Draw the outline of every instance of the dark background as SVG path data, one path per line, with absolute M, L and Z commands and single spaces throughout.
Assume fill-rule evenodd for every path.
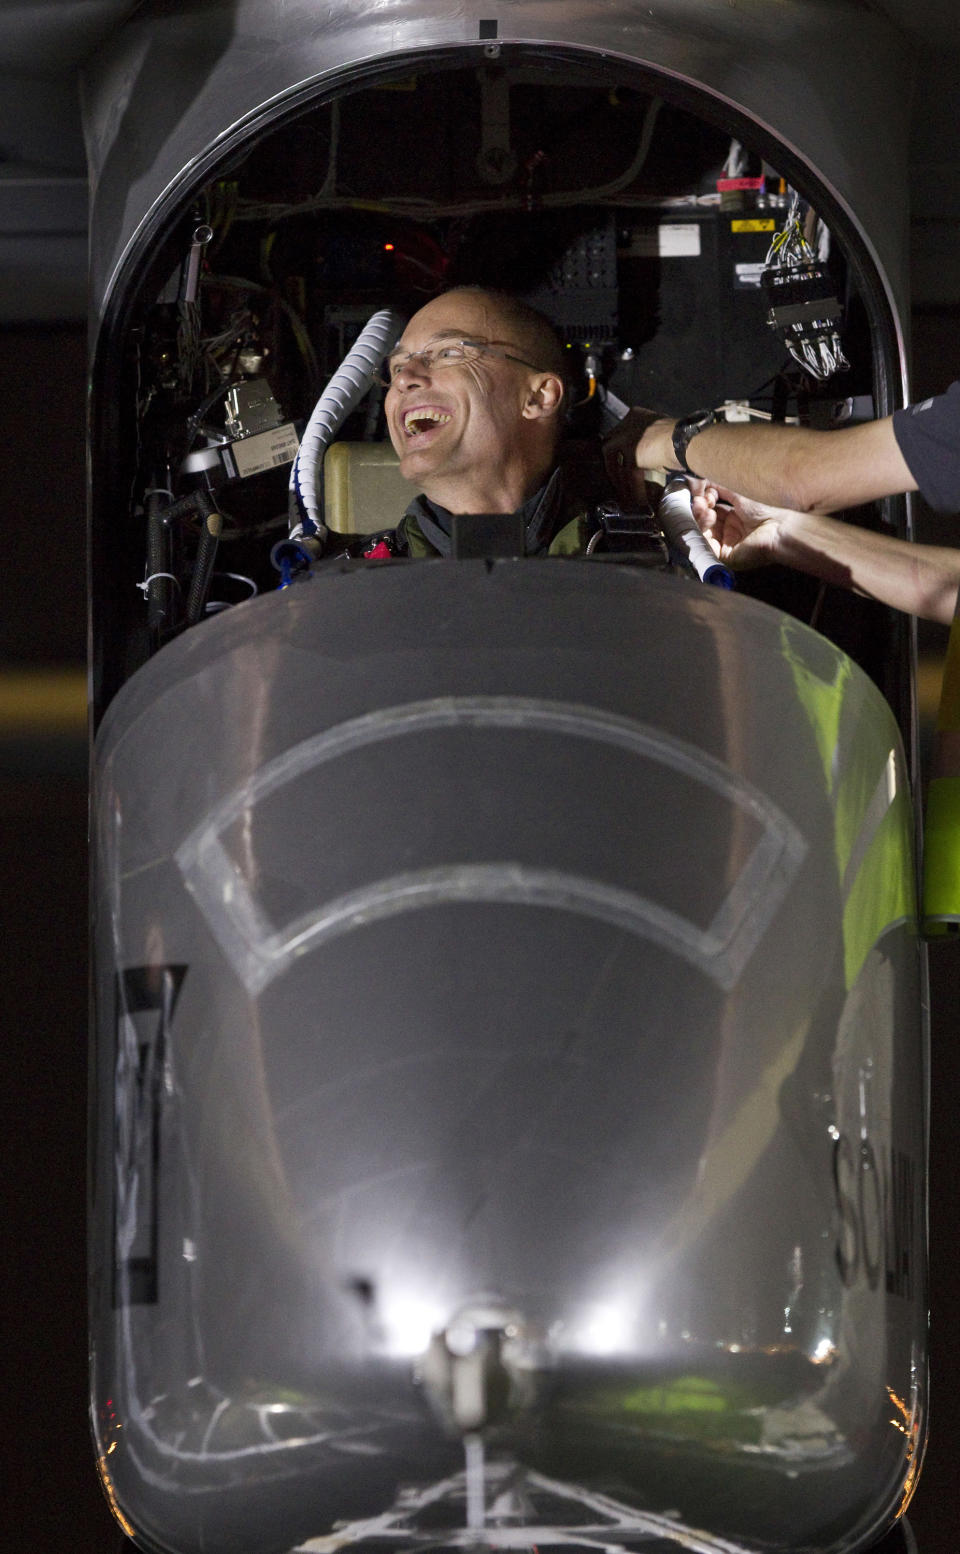
M 0 332 L 0 424 L 4 441 L 2 522 L 4 607 L 0 621 L 0 788 L 4 1003 L 3 1048 L 4 1135 L 7 1142 L 3 1337 L 7 1367 L 6 1546 L 33 1554 L 115 1554 L 125 1543 L 106 1508 L 95 1474 L 86 1414 L 85 1157 L 87 1018 L 86 748 L 81 679 L 85 647 L 84 473 L 85 339 L 81 328 L 23 326 Z M 958 1554 L 956 1450 L 960 1435 L 960 1359 L 955 1338 L 960 1310 L 960 1275 L 956 1251 L 960 1227 L 952 1185 L 960 1156 L 956 1114 L 960 1085 L 957 945 L 931 953 L 933 1000 L 931 1160 L 931 1278 L 933 1389 L 929 1456 L 910 1516 L 921 1554 Z M 914 312 L 914 387 L 916 398 L 944 389 L 960 363 L 960 307 L 947 303 Z M 944 632 L 923 631 L 927 660 L 921 680 L 929 720 Z M 950 540 L 958 522 L 925 515 L 921 537 Z M 28 696 L 15 676 L 25 671 L 37 677 Z

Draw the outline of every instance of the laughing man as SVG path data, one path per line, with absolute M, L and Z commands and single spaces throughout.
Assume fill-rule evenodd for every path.
M 575 492 L 570 474 L 555 465 L 564 393 L 563 350 L 549 322 L 537 311 L 504 293 L 461 287 L 440 295 L 414 315 L 385 364 L 387 426 L 403 474 L 419 491 L 396 531 L 400 549 L 413 557 L 450 555 L 452 514 L 523 513 L 527 554 L 570 554 L 583 549 L 584 492 Z

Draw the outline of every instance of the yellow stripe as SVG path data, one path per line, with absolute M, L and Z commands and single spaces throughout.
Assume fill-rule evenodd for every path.
M 928 936 L 957 932 L 960 927 L 960 763 L 957 746 L 960 742 L 960 620 L 954 616 L 944 664 L 940 701 L 936 724 L 937 734 L 933 776 L 928 787 L 924 827 L 923 929 Z
M 843 904 L 843 931 L 846 986 L 852 988 L 871 949 L 884 932 L 894 923 L 914 920 L 916 911 L 910 806 L 905 790 L 899 790 L 876 830 Z
M 58 669 L 7 669 L 0 672 L 0 736 L 7 737 L 26 732 L 68 732 L 81 734 L 86 729 L 87 709 L 87 677 L 84 669 L 62 668 Z
M 925 818 L 924 892 L 923 908 L 925 933 L 932 934 L 948 932 L 951 925 L 960 924 L 960 776 L 933 778 L 929 785 Z
M 844 656 L 839 659 L 832 680 L 824 680 L 808 666 L 794 645 L 795 625 L 786 619 L 781 628 L 782 651 L 791 668 L 798 699 L 809 719 L 823 764 L 826 792 L 831 796 L 834 814 L 834 845 L 843 901 L 843 936 L 846 985 L 852 987 L 873 944 L 890 925 L 915 916 L 911 809 L 902 783 L 897 777 L 887 720 L 866 713 L 853 728 L 845 707 L 852 665 Z

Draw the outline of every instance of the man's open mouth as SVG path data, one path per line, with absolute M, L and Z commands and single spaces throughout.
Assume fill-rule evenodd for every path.
M 403 428 L 407 437 L 414 437 L 437 426 L 448 423 L 452 418 L 449 414 L 438 409 L 424 408 L 414 408 L 403 416 Z

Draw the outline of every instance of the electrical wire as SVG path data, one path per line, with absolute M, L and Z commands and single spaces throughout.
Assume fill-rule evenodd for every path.
M 142 592 L 146 598 L 151 582 L 160 579 L 166 579 L 172 581 L 180 591 L 181 586 L 180 581 L 175 574 L 165 571 L 159 571 L 152 573 L 141 582 L 135 583 L 135 588 Z
M 786 416 L 781 419 L 774 416 L 772 412 L 757 408 L 743 400 L 736 403 L 739 414 L 748 418 L 770 422 L 777 420 L 782 424 L 799 424 L 799 417 L 793 416 Z M 724 402 L 714 407 L 714 412 L 726 420 L 730 419 L 726 413 L 729 407 L 728 403 Z
M 281 204 L 266 202 L 238 202 L 235 219 L 239 221 L 280 221 L 321 209 L 329 210 L 348 209 L 397 216 L 413 216 L 426 220 L 454 216 L 482 214 L 489 212 L 526 209 L 526 198 L 524 194 L 458 203 L 438 203 L 412 196 L 385 200 L 366 199 L 351 195 L 326 193 L 326 179 L 320 193 L 295 204 Z M 649 103 L 642 127 L 638 146 L 628 167 L 617 178 L 598 186 L 544 194 L 538 200 L 538 208 L 559 208 L 586 203 L 601 203 L 617 196 L 638 177 L 649 155 L 656 120 L 662 105 L 662 99 L 654 98 Z M 707 196 L 711 203 L 716 203 L 717 196 Z
M 655 124 L 663 103 L 660 98 L 652 98 L 645 114 L 639 143 L 631 164 L 622 175 L 606 184 L 587 189 L 561 195 L 543 196 L 542 204 L 590 203 L 611 197 L 624 189 L 637 178 L 647 159 L 652 141 Z
M 320 381 L 319 365 L 313 345 L 306 327 L 291 304 L 277 292 L 276 288 L 241 276 L 204 274 L 202 281 L 207 285 L 247 292 L 254 292 L 269 296 L 281 310 L 288 322 L 314 385 Z M 222 334 L 235 339 L 227 330 Z
M 259 591 L 256 581 L 245 575 L 232 572 L 214 572 L 210 580 L 211 584 L 218 578 L 225 578 L 247 585 L 250 590 L 249 598 L 257 597 Z M 205 614 L 211 614 L 235 607 L 232 602 L 227 600 L 208 600 L 205 605 Z
M 527 211 L 528 207 L 525 196 L 512 196 L 460 202 L 434 203 L 412 197 L 399 197 L 393 201 L 365 199 L 343 195 L 324 200 L 312 199 L 297 206 L 257 204 L 238 214 L 238 220 L 267 220 L 278 222 L 290 217 L 318 211 L 359 211 L 394 217 L 428 221 L 487 214 Z M 721 197 L 713 192 L 679 197 L 653 198 L 647 195 L 600 195 L 584 190 L 545 195 L 538 199 L 538 209 L 578 205 L 585 199 L 597 204 L 612 204 L 633 209 L 682 209 L 705 208 L 718 205 Z
M 801 222 L 801 203 L 799 195 L 794 190 L 784 226 L 773 237 L 764 262 L 762 284 L 775 308 L 778 288 L 783 287 L 785 297 L 798 300 L 806 293 L 802 303 L 810 315 L 779 329 L 788 352 L 801 368 L 817 381 L 825 381 L 836 373 L 849 367 L 837 332 L 830 320 L 816 315 L 816 302 L 823 299 L 823 292 L 817 290 L 826 279 L 819 253 L 829 251 L 829 235 L 823 237 L 824 225 L 810 210 L 807 217 L 813 216 L 811 232 L 817 236 L 819 252 L 815 252 Z

